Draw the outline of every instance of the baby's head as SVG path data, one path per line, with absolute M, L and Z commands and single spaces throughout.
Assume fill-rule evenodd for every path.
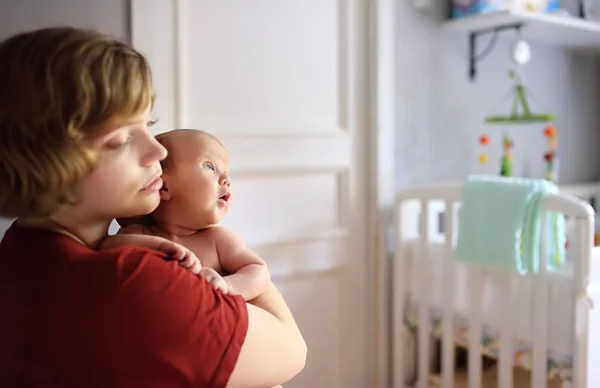
M 228 212 L 232 195 L 230 179 L 228 175 L 229 161 L 227 151 L 217 138 L 203 131 L 190 129 L 178 129 L 156 136 L 157 140 L 168 150 L 168 157 L 162 162 L 163 170 L 163 187 L 161 191 L 161 204 L 153 215 L 155 222 L 162 222 L 182 228 L 196 230 L 207 228 L 217 224 Z

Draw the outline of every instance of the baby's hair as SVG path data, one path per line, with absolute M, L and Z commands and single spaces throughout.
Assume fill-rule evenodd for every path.
M 170 131 L 159 134 L 155 136 L 156 140 L 160 142 L 168 151 L 167 157 L 161 161 L 161 165 L 164 172 L 173 165 L 173 159 L 171 151 L 172 145 L 171 141 L 169 138 L 178 134 L 197 134 L 202 136 L 207 137 L 216 141 L 222 146 L 223 146 L 219 139 L 213 135 L 205 131 L 197 129 L 175 129 Z
M 142 113 L 152 105 L 154 97 L 150 67 L 144 56 L 126 44 L 94 31 L 65 27 L 54 27 L 35 30 L 15 35 L 0 43 L 0 217 L 42 217 L 55 212 L 67 199 L 79 181 L 93 169 L 96 155 L 86 145 L 88 141 L 108 130 L 106 123 L 116 118 L 129 118 Z

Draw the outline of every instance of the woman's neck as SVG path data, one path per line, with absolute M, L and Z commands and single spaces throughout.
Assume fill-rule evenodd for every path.
M 58 219 L 58 217 L 50 217 L 46 218 L 28 218 L 20 219 L 16 222 L 22 226 L 50 230 L 57 232 L 72 238 L 80 243 L 93 249 L 97 249 L 107 235 L 110 222 L 99 223 L 90 223 L 85 225 L 74 220 L 69 221 Z

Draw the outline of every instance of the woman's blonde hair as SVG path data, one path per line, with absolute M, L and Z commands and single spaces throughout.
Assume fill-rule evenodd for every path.
M 35 217 L 46 216 L 57 210 L 77 184 L 94 166 L 94 155 L 84 142 L 106 129 L 104 124 L 117 117 L 130 117 L 146 110 L 153 103 L 153 91 L 149 64 L 144 56 L 128 45 L 97 32 L 66 27 L 41 29 L 15 35 L 0 43 L 0 217 Z

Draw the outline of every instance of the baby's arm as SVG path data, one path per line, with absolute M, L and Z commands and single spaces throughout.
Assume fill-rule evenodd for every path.
M 270 284 L 270 276 L 265 262 L 256 254 L 247 247 L 241 238 L 226 228 L 218 226 L 213 228 L 212 232 L 215 233 L 215 243 L 217 252 L 222 269 L 231 275 L 225 276 L 224 279 L 228 282 L 232 289 L 233 293 L 242 295 L 246 301 L 254 299 L 265 291 Z
M 100 251 L 127 245 L 134 245 L 163 252 L 170 256 L 172 259 L 176 260 L 184 267 L 191 270 L 193 273 L 198 274 L 201 268 L 200 262 L 194 253 L 182 245 L 171 241 L 161 237 L 152 235 L 150 229 L 142 225 L 129 225 L 119 230 L 117 234 L 107 237 L 102 243 L 99 248 Z

